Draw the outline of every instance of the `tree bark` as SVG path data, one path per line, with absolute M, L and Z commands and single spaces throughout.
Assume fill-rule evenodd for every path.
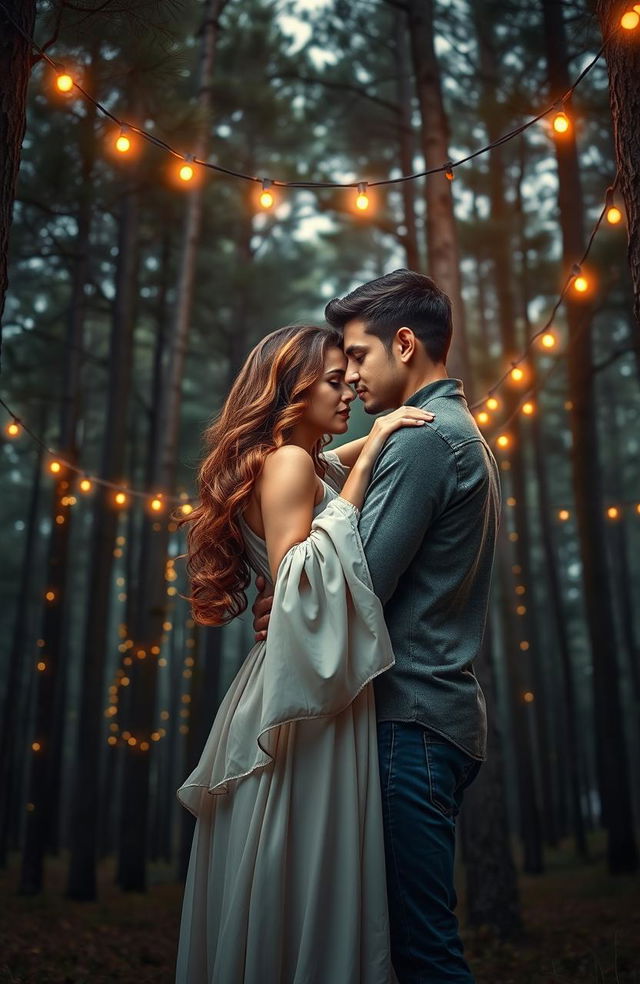
M 21 149 L 26 127 L 26 106 L 28 85 L 32 64 L 31 46 L 0 9 L 0 145 L 2 153 L 0 168 L 0 325 L 2 320 L 8 283 L 8 252 L 14 200 L 21 156 Z M 22 29 L 30 39 L 33 35 L 36 13 L 36 0 L 5 0 L 5 5 L 10 16 Z
M 640 343 L 640 169 L 637 164 L 640 159 L 640 87 L 637 82 L 640 77 L 640 47 L 637 41 L 638 29 L 631 32 L 619 30 L 609 43 L 605 53 L 609 77 L 609 93 L 613 123 L 615 150 L 620 181 L 619 185 L 627 214 L 628 258 L 634 293 L 634 336 L 636 351 Z M 621 13 L 625 11 L 616 0 L 595 0 L 603 37 L 607 37 L 613 28 L 617 26 Z
M 473 400 L 473 381 L 470 373 L 464 307 L 462 298 L 458 238 L 454 213 L 451 183 L 442 172 L 427 176 L 425 183 L 426 229 L 429 274 L 451 299 L 453 314 L 453 337 L 447 364 L 450 375 L 464 380 L 466 396 Z M 406 5 L 413 66 L 421 118 L 421 140 L 426 169 L 443 166 L 449 158 L 448 145 L 449 133 L 443 100 L 439 68 L 434 45 L 433 0 L 408 0 Z
M 568 370 L 572 436 L 572 475 L 580 544 L 585 599 L 593 666 L 592 676 L 598 777 L 605 824 L 608 832 L 608 864 L 612 874 L 634 872 L 639 864 L 633 824 L 628 768 L 628 756 L 624 733 L 619 685 L 620 675 L 611 589 L 608 574 L 597 428 L 592 358 L 591 301 L 577 301 L 570 290 L 566 303 L 569 343 Z M 559 205 L 565 275 L 584 252 L 585 242 L 581 181 L 575 137 L 572 131 L 556 141 L 559 189 Z M 569 89 L 567 41 L 562 9 L 554 0 L 541 0 L 550 88 L 554 97 Z

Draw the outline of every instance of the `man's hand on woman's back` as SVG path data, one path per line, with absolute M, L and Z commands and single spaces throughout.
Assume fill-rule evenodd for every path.
M 259 593 L 252 607 L 252 612 L 254 616 L 253 626 L 256 642 L 265 640 L 267 636 L 267 631 L 273 599 L 273 594 L 270 590 L 266 590 L 266 583 L 265 579 L 262 575 L 258 575 L 256 579 L 256 587 Z

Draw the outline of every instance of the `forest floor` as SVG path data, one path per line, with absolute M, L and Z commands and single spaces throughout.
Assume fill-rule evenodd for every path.
M 124 893 L 113 884 L 115 865 L 113 858 L 99 864 L 99 901 L 84 904 L 64 898 L 67 857 L 46 860 L 46 892 L 34 897 L 16 895 L 20 859 L 14 854 L 8 870 L 0 872 L 0 983 L 14 984 L 173 984 L 183 885 L 175 883 L 173 870 L 162 864 L 151 865 L 149 893 Z M 573 859 L 570 845 L 548 854 L 546 874 L 538 877 L 520 876 L 520 888 L 526 931 L 518 942 L 502 943 L 481 932 L 462 931 L 467 956 L 479 984 L 640 984 L 640 877 L 609 877 L 606 872 L 602 838 L 591 839 L 592 862 L 583 866 Z M 459 917 L 464 921 L 464 895 L 460 887 Z M 326 984 L 353 984 L 335 981 Z

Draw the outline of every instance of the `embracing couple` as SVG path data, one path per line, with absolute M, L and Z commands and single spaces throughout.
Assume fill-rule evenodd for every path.
M 193 614 L 201 624 L 221 625 L 244 611 L 252 571 L 262 592 L 253 607 L 256 641 L 222 701 L 197 767 L 177 791 L 178 800 L 197 817 L 183 899 L 176 979 L 179 984 L 464 984 L 473 981 L 458 932 L 454 878 L 455 822 L 466 787 L 474 780 L 486 755 L 486 705 L 473 669 L 483 638 L 500 505 L 499 475 L 494 457 L 469 411 L 460 380 L 448 377 L 445 363 L 452 335 L 451 302 L 429 277 L 399 269 L 328 303 L 325 313 L 329 327 L 291 326 L 270 333 L 249 354 L 220 413 L 205 434 L 207 450 L 198 474 L 200 503 L 186 520 Z M 345 434 L 355 393 L 375 419 L 368 437 L 326 451 L 327 436 Z

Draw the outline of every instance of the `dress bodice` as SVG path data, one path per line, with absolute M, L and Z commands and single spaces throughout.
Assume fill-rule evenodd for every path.
M 327 469 L 325 479 L 321 479 L 324 489 L 324 495 L 318 504 L 314 506 L 313 513 L 314 518 L 326 507 L 329 501 L 338 495 L 349 469 L 341 463 L 336 453 L 332 451 L 323 451 L 322 455 Z M 246 555 L 250 565 L 256 574 L 262 575 L 270 585 L 271 575 L 265 541 L 249 527 L 241 514 L 239 519 L 245 542 Z

